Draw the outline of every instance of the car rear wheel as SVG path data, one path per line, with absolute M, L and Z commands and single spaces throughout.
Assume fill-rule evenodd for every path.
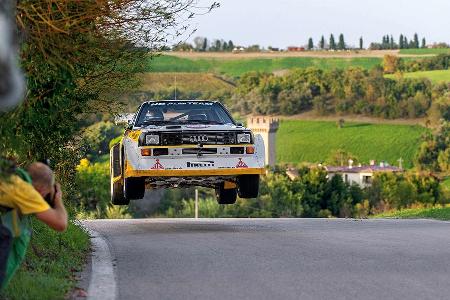
M 145 190 L 145 178 L 143 177 L 132 177 L 128 178 L 124 178 L 124 187 L 123 189 L 125 198 L 131 200 L 136 200 L 144 198 Z
M 237 190 L 236 188 L 226 189 L 224 188 L 224 184 L 222 183 L 217 189 L 216 187 L 216 192 L 217 200 L 219 204 L 233 204 L 236 202 L 237 194 Z
M 239 197 L 244 198 L 254 198 L 258 197 L 259 192 L 259 188 L 260 176 L 258 175 L 242 175 L 237 178 L 238 191 Z

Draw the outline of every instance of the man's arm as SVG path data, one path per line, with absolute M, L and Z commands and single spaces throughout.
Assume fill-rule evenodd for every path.
M 68 221 L 67 220 L 67 214 L 66 210 L 62 201 L 62 194 L 61 189 L 59 184 L 56 184 L 56 193 L 54 199 L 54 208 L 51 208 L 43 212 L 36 213 L 36 217 L 41 221 L 48 225 L 51 228 L 57 231 L 61 232 L 66 230 Z

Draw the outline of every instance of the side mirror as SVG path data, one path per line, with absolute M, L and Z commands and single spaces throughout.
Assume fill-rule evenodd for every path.
M 127 129 L 132 129 L 133 127 L 133 120 L 127 120 L 126 130 Z
M 238 122 L 236 125 L 236 126 L 241 127 L 243 127 L 243 123 Z

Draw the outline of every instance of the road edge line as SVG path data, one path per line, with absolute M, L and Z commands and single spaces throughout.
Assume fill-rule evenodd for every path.
M 91 274 L 87 294 L 88 294 L 87 299 L 92 300 L 117 299 L 117 287 L 111 251 L 107 242 L 98 232 L 88 228 L 86 223 L 83 223 L 84 227 L 89 234 L 92 245 L 91 264 Z

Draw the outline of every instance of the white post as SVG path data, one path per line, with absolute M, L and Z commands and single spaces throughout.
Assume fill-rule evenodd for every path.
M 195 219 L 198 219 L 198 189 L 195 189 Z

